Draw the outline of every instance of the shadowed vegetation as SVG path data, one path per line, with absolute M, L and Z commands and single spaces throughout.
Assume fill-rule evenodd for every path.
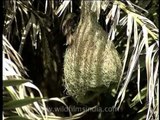
M 159 28 L 157 28 L 158 24 L 158 9 L 159 5 L 157 0 L 145 0 L 128 1 L 123 0 L 111 1 L 107 0 L 103 1 L 92 1 L 87 12 L 93 12 L 95 16 L 95 20 L 91 25 L 90 22 L 83 21 L 88 18 L 87 14 L 83 15 L 83 20 L 81 20 L 82 12 L 83 8 L 80 0 L 74 1 L 68 0 L 64 1 L 56 0 L 7 0 L 3 2 L 3 13 L 4 19 L 2 39 L 3 37 L 3 113 L 3 119 L 42 119 L 46 120 L 59 119 L 81 119 L 94 120 L 113 119 L 154 120 L 159 118 L 159 69 L 159 58 L 158 54 L 159 48 L 158 36 Z M 82 39 L 81 47 L 91 46 L 92 41 L 83 42 L 86 37 L 91 38 L 93 33 L 92 32 L 101 31 L 103 30 L 103 36 L 106 32 L 107 37 L 103 37 L 98 39 L 106 39 L 106 42 L 111 42 L 113 43 L 122 63 L 122 68 L 118 74 L 120 74 L 119 81 L 117 88 L 111 91 L 101 92 L 92 100 L 93 91 L 86 91 L 88 104 L 82 104 L 76 101 L 74 96 L 69 96 L 64 83 L 65 77 L 64 62 L 64 58 L 68 49 L 79 45 L 72 38 L 78 29 L 79 22 L 84 22 L 85 28 L 87 28 L 89 24 L 93 30 L 88 36 L 85 30 L 80 29 L 82 35 L 87 36 Z M 96 71 L 101 73 L 97 74 L 96 83 L 101 78 L 102 70 L 101 58 L 104 45 L 98 43 L 94 45 L 101 45 L 98 55 L 93 58 L 92 49 L 87 52 L 79 47 L 78 52 L 84 52 L 85 58 L 89 58 L 86 62 L 83 60 L 75 61 L 76 65 L 80 67 L 79 62 L 83 62 L 86 67 L 95 58 L 99 60 Z M 110 111 L 104 111 L 107 107 L 111 109 L 114 105 L 115 109 Z M 55 108 L 62 108 L 66 110 L 56 111 Z M 89 77 L 89 72 L 85 69 L 83 70 L 87 73 L 85 75 Z M 71 109 L 73 107 L 82 108 L 79 110 Z M 76 73 L 78 78 L 83 77 Z M 73 73 L 70 70 L 67 74 Z M 76 39 L 80 39 L 80 34 Z M 73 57 L 83 57 L 79 55 Z M 80 83 L 73 81 L 78 85 Z M 91 68 L 92 64 L 88 66 Z M 89 82 L 84 80 L 83 82 Z

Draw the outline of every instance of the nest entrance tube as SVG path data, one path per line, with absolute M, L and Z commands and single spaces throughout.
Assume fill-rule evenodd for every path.
M 64 79 L 65 87 L 67 90 L 68 94 L 72 96 L 75 100 L 81 103 L 87 103 L 94 99 L 96 97 L 103 92 L 111 90 L 116 88 L 118 84 L 121 72 L 122 67 L 120 58 L 119 57 L 118 53 L 114 46 L 114 45 L 111 41 L 107 41 L 108 37 L 107 34 L 97 22 L 97 21 L 94 15 L 94 12 L 91 11 L 91 2 L 89 1 L 82 1 L 82 5 L 80 21 L 76 30 L 72 37 L 73 41 L 73 44 L 69 47 L 67 49 L 64 58 Z

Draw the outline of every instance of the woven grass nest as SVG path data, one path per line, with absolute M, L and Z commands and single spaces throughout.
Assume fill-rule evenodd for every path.
M 111 90 L 116 88 L 119 80 L 122 68 L 121 61 L 119 57 L 118 53 L 115 48 L 113 43 L 111 41 L 107 40 L 107 34 L 97 22 L 95 13 L 90 10 L 89 8 L 89 4 L 85 1 L 85 3 L 82 3 L 87 5 L 82 5 L 82 9 L 81 14 L 80 21 L 76 30 L 72 37 L 73 42 L 71 46 L 67 48 L 64 58 L 64 83 L 68 94 L 72 96 L 75 100 L 81 103 L 87 103 L 103 92 Z

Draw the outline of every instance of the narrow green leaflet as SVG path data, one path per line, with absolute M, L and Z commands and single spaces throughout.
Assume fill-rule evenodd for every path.
M 139 94 L 138 94 L 132 99 L 133 103 L 131 104 L 130 105 L 131 108 L 135 106 L 139 101 L 140 103 L 139 98 Z M 142 100 L 146 97 L 147 91 L 147 87 L 144 87 L 141 91 L 141 100 Z
M 30 104 L 39 100 L 41 100 L 41 98 L 37 97 L 33 98 L 27 98 L 18 100 L 14 100 L 10 101 L 5 104 L 4 103 L 3 109 L 7 110 L 8 109 L 14 109 L 15 108 L 24 106 Z
M 24 83 L 29 82 L 27 79 L 15 80 L 17 79 L 11 79 L 9 80 L 3 80 L 3 87 L 10 86 L 15 86 L 20 85 Z

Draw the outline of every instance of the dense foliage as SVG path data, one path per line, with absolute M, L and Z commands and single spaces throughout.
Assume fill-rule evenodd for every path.
M 121 73 L 120 82 L 115 97 L 108 96 L 104 93 L 95 101 L 85 104 L 76 103 L 73 98 L 67 96 L 62 78 L 64 80 L 63 65 L 65 50 L 72 45 L 70 38 L 76 29 L 79 22 L 81 11 L 81 0 L 73 1 L 69 0 L 65 1 L 55 0 L 5 0 L 3 6 L 4 11 L 3 40 L 3 100 L 4 104 L 3 115 L 4 119 L 63 119 L 114 119 L 148 119 L 158 119 L 159 115 L 159 78 L 158 73 L 159 61 L 158 50 L 159 52 L 158 31 L 158 6 L 158 0 L 137 0 L 132 2 L 123 0 L 121 1 L 92 1 L 92 11 L 96 12 L 97 16 L 97 22 L 108 34 L 108 40 L 113 42 L 121 58 L 123 65 Z M 99 108 L 105 109 L 115 105 L 116 111 L 108 112 L 97 111 L 95 112 L 88 112 L 89 110 L 93 110 L 97 104 Z M 89 108 L 77 111 L 70 109 L 70 105 L 79 108 Z M 65 107 L 67 111 L 60 112 L 53 109 L 56 108 Z

